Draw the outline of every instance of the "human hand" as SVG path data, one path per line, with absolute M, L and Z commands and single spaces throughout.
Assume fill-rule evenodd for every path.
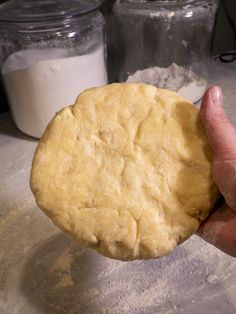
M 211 87 L 206 92 L 203 98 L 200 112 L 201 120 L 207 131 L 209 141 L 213 151 L 213 178 L 225 200 L 215 206 L 216 207 L 206 221 L 201 224 L 199 234 L 203 239 L 212 244 L 224 252 L 232 256 L 236 257 L 236 131 L 229 121 L 222 106 L 222 90 L 218 87 Z

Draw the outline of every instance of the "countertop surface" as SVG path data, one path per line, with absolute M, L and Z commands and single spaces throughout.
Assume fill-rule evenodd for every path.
M 29 188 L 29 178 L 32 156 L 38 142 L 26 136 L 17 130 L 8 113 L 0 114 L 0 313 L 9 314 L 20 313 L 24 314 L 47 313 L 158 313 L 166 314 L 173 313 L 231 314 L 236 313 L 236 259 L 226 255 L 197 237 L 193 236 L 179 247 L 171 255 L 155 260 L 127 262 L 116 261 L 101 256 L 89 249 L 79 247 L 55 227 L 45 215 L 37 208 Z M 224 92 L 224 105 L 231 121 L 236 127 L 236 62 L 225 65 L 212 60 L 210 74 L 209 85 L 220 85 Z

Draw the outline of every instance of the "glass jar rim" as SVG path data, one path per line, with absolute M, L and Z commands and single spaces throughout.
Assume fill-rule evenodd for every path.
M 114 14 L 130 15 L 145 16 L 149 16 L 156 17 L 171 13 L 172 14 L 180 14 L 180 15 L 188 13 L 190 11 L 195 11 L 195 18 L 198 14 L 199 10 L 217 10 L 219 2 L 219 0 L 116 0 L 113 9 Z
M 17 24 L 38 23 L 42 22 L 47 23 L 53 22 L 65 19 L 70 19 L 90 13 L 93 11 L 97 10 L 103 0 L 69 0 L 65 1 L 61 0 L 41 0 L 37 1 L 29 0 L 11 0 L 7 2 L 0 5 L 0 24 Z
M 117 0 L 116 3 L 117 4 L 137 5 L 140 5 L 140 7 L 163 6 L 180 5 L 187 5 L 198 6 L 202 4 L 209 4 L 218 2 L 218 0 Z

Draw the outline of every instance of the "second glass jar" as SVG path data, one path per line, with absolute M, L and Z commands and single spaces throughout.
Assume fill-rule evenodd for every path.
M 117 75 L 118 80 L 122 82 L 142 82 L 151 84 L 161 88 L 167 88 L 177 92 L 193 102 L 197 102 L 201 97 L 206 89 L 208 72 L 208 66 L 210 53 L 216 12 L 218 5 L 218 0 L 165 0 L 159 1 L 141 0 L 117 0 L 113 9 L 115 43 L 116 43 Z

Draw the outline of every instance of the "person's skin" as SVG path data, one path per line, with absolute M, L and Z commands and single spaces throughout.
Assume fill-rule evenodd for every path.
M 236 257 L 236 131 L 229 121 L 222 106 L 223 99 L 221 89 L 218 87 L 211 87 L 206 92 L 203 99 L 200 111 L 201 120 L 207 131 L 209 141 L 213 151 L 213 177 L 224 199 L 215 209 L 205 222 L 202 223 L 198 234 L 205 240 L 212 244 L 224 252 L 232 256 Z

